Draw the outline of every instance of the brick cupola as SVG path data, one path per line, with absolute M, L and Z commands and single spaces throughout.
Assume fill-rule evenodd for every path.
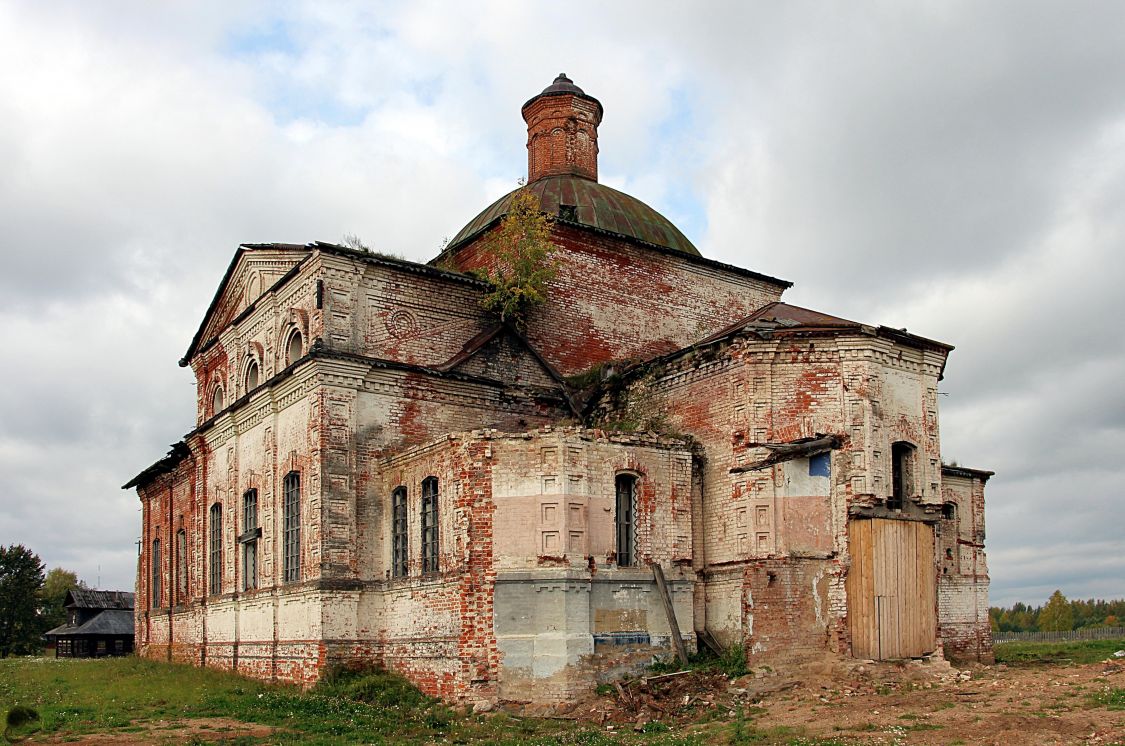
M 548 176 L 573 175 L 597 182 L 597 128 L 603 117 L 603 108 L 598 100 L 586 94 L 562 72 L 550 86 L 524 104 L 521 111 L 528 127 L 528 184 Z

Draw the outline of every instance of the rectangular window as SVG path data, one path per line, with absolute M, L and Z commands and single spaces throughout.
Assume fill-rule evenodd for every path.
M 182 529 L 177 532 L 176 539 L 176 597 L 175 602 L 178 604 L 183 604 L 188 596 L 187 588 L 188 584 L 186 532 Z
M 438 481 L 436 477 L 427 477 L 422 483 L 421 526 L 422 573 L 426 574 L 439 572 L 438 490 Z
M 913 465 L 914 447 L 906 442 L 897 442 L 892 444 L 892 494 L 886 502 L 886 507 L 893 510 L 903 510 L 905 499 L 913 496 L 914 492 L 913 477 Z
M 159 538 L 153 540 L 151 558 L 151 583 L 150 587 L 151 597 L 151 608 L 157 608 L 161 607 L 162 601 L 162 592 L 161 581 L 162 577 L 161 558 L 161 543 Z
M 209 542 L 210 546 L 209 561 L 209 590 L 212 595 L 216 595 L 222 593 L 222 507 L 218 502 L 211 506 L 209 514 Z
M 408 570 L 408 547 L 407 492 L 405 487 L 397 487 L 392 494 L 392 576 L 397 577 L 406 577 Z
M 114 640 L 114 654 L 120 655 L 124 653 L 124 643 L 123 639 L 118 638 Z
M 616 494 L 615 524 L 616 528 L 616 557 L 618 566 L 632 566 L 635 561 L 635 531 L 636 477 L 625 474 L 617 475 L 615 482 Z
M 284 552 L 283 573 L 284 582 L 295 582 L 300 580 L 300 476 L 298 472 L 291 472 L 284 478 L 284 519 L 283 542 Z
M 243 591 L 258 589 L 257 557 L 258 519 L 258 494 L 256 489 L 251 489 L 244 494 L 243 509 L 242 569 Z

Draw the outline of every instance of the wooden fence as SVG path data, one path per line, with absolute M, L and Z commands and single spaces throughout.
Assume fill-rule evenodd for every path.
M 1022 641 L 1031 642 L 1048 642 L 1071 641 L 1115 639 L 1125 639 L 1125 627 L 1108 627 L 1086 628 L 1068 631 L 1026 632 L 1000 632 L 994 633 L 994 643 Z

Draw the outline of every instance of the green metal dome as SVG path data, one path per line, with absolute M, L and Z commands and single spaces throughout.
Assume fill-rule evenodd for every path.
M 625 238 L 697 256 L 701 253 L 668 219 L 638 199 L 586 178 L 570 175 L 556 175 L 542 178 L 523 187 L 538 197 L 543 211 L 556 217 L 561 223 L 582 226 Z M 450 242 L 450 248 L 455 248 L 478 236 L 505 215 L 517 189 L 499 199 L 470 221 Z

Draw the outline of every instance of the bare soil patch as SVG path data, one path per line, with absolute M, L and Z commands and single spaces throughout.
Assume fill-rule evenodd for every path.
M 191 742 L 208 742 L 221 743 L 227 740 L 250 738 L 256 739 L 269 737 L 276 732 L 276 728 L 254 723 L 249 723 L 229 718 L 194 718 L 192 719 L 158 720 L 138 722 L 133 728 L 76 736 L 72 734 L 61 734 L 43 741 L 49 743 L 87 744 L 95 745 L 114 744 L 134 745 Z
M 1078 665 L 976 666 L 959 670 L 944 662 L 877 663 L 832 659 L 755 670 L 752 674 L 732 680 L 720 673 L 692 671 L 681 675 L 634 680 L 607 695 L 576 708 L 567 716 L 600 724 L 608 730 L 650 732 L 655 722 L 687 734 L 714 722 L 744 718 L 751 721 L 757 743 L 806 743 L 963 744 L 1125 744 L 1125 710 L 1107 708 L 1096 697 L 1125 687 L 1125 659 Z

